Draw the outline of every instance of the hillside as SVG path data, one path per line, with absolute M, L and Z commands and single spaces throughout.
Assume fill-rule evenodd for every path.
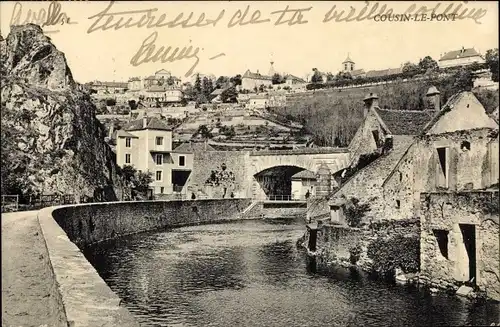
M 315 143 L 319 145 L 332 146 L 347 146 L 362 121 L 363 109 L 363 99 L 368 93 L 373 92 L 378 94 L 381 107 L 394 109 L 409 110 L 423 110 L 426 104 L 425 95 L 430 85 L 434 85 L 441 91 L 441 102 L 442 106 L 454 94 L 472 87 L 472 80 L 470 75 L 464 70 L 453 75 L 444 77 L 432 77 L 427 80 L 422 80 L 407 82 L 397 82 L 390 84 L 359 88 L 345 89 L 327 89 L 287 96 L 287 104 L 285 108 L 274 109 L 274 112 L 304 124 L 307 130 L 314 135 Z M 499 101 L 498 92 L 483 90 L 474 92 L 489 114 L 498 106 Z
M 114 162 L 114 156 L 104 139 L 104 130 L 95 115 L 95 108 L 87 94 L 81 92 L 79 86 L 74 80 L 63 53 L 57 50 L 38 25 L 29 24 L 21 26 L 13 26 L 7 38 L 1 40 L 1 72 L 3 77 L 1 87 L 1 129 L 2 147 L 1 160 L 2 194 L 22 194 L 26 195 L 47 194 L 74 194 L 78 196 L 98 197 L 104 200 L 115 200 L 119 198 L 121 181 Z

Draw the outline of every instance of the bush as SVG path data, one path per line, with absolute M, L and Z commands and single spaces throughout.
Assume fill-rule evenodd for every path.
M 406 237 L 402 235 L 398 235 L 388 239 L 377 239 L 369 244 L 367 254 L 369 258 L 373 260 L 372 269 L 383 275 L 393 273 L 396 268 L 401 268 L 404 273 L 414 273 L 419 271 L 420 263 L 420 240 L 418 236 Z
M 361 225 L 362 219 L 365 215 L 365 213 L 371 209 L 368 203 L 360 204 L 359 199 L 352 197 L 344 206 L 344 214 L 348 224 L 351 227 L 358 227 Z
M 360 258 L 360 254 L 362 253 L 362 249 L 360 245 L 358 243 L 357 245 L 350 248 L 349 250 L 350 256 L 349 260 L 351 264 L 355 265 L 358 261 Z

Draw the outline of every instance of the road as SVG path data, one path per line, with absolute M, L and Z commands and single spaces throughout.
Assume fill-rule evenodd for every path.
M 57 291 L 52 282 L 51 269 L 48 264 L 48 255 L 42 233 L 37 218 L 37 211 L 28 211 L 26 212 L 7 213 L 1 215 L 2 241 L 2 327 L 27 327 L 34 326 L 38 327 L 45 326 L 49 327 L 64 326 L 65 317 L 57 297 Z

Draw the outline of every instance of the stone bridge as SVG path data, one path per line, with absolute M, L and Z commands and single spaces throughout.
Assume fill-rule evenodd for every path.
M 266 187 L 266 179 L 267 181 L 280 179 L 283 183 L 290 183 L 291 177 L 301 171 L 306 170 L 316 174 L 319 166 L 323 164 L 327 165 L 332 174 L 348 166 L 350 158 L 349 150 L 346 148 L 328 148 L 305 148 L 293 150 L 278 150 L 258 151 L 250 152 L 247 172 L 252 183 L 251 188 L 251 197 L 254 199 L 267 199 L 269 195 L 273 193 L 272 186 Z

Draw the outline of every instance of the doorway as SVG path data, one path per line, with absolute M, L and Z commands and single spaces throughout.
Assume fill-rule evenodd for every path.
M 309 229 L 309 242 L 308 247 L 311 252 L 315 252 L 316 251 L 317 235 L 317 229 Z
M 476 281 L 476 232 L 475 225 L 469 224 L 459 224 L 465 246 L 469 261 L 469 282 L 475 285 Z

